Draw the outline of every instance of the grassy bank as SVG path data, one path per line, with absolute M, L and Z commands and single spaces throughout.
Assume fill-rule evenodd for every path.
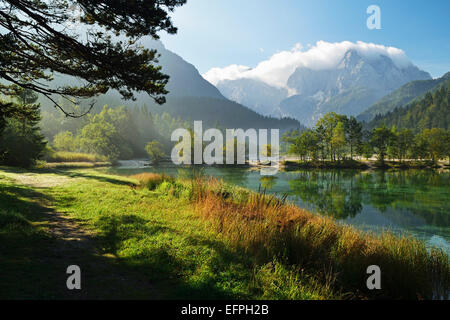
M 436 163 L 432 161 L 388 161 L 388 160 L 381 164 L 379 161 L 346 160 L 336 161 L 311 161 L 289 160 L 284 160 L 281 164 L 286 170 L 309 169 L 358 169 L 362 170 L 369 169 L 384 169 L 382 170 L 391 169 L 448 169 L 450 167 L 447 163 L 443 162 Z
M 214 180 L 178 180 L 171 177 L 155 174 L 126 177 L 111 176 L 92 170 L 70 170 L 25 172 L 7 168 L 0 169 L 0 241 L 7 245 L 0 248 L 0 267 L 8 281 L 1 283 L 0 297 L 73 298 L 65 289 L 65 264 L 75 264 L 64 256 L 52 264 L 53 250 L 61 240 L 52 232 L 51 213 L 61 213 L 86 232 L 85 238 L 92 240 L 89 249 L 81 246 L 76 256 L 82 266 L 87 265 L 87 298 L 203 298 L 284 299 L 395 298 L 432 298 L 439 294 L 448 294 L 450 273 L 448 257 L 439 250 L 427 251 L 422 242 L 407 238 L 398 238 L 388 234 L 379 237 L 363 234 L 351 228 L 337 225 L 333 220 L 316 216 L 279 199 L 224 184 Z M 382 290 L 374 292 L 366 289 L 367 267 L 373 264 L 380 265 L 382 272 Z M 28 272 L 24 270 L 40 270 L 40 273 Z M 17 268 L 18 262 L 22 263 L 24 269 Z

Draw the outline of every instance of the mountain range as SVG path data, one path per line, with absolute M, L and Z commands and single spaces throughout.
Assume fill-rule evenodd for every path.
M 136 101 L 122 101 L 120 94 L 116 91 L 110 91 L 106 94 L 96 98 L 96 108 L 101 109 L 103 105 L 116 106 L 124 105 L 135 106 L 147 105 L 153 113 L 167 112 L 173 116 L 192 121 L 197 120 L 202 120 L 205 126 L 219 126 L 223 128 L 241 128 L 245 129 L 252 128 L 276 128 L 284 131 L 302 127 L 298 121 L 293 119 L 265 116 L 238 103 L 229 100 L 213 85 L 204 79 L 193 65 L 187 62 L 183 58 L 167 49 L 160 41 L 148 40 L 142 44 L 148 48 L 156 49 L 160 55 L 157 62 L 162 68 L 162 72 L 171 76 L 166 88 L 169 92 L 166 104 L 158 105 L 145 93 L 135 93 Z M 57 76 L 52 85 L 54 86 L 71 84 L 76 85 L 78 80 L 65 76 Z M 52 106 L 47 100 L 40 98 L 41 105 L 48 108 Z
M 226 98 L 241 103 L 262 114 L 281 117 L 293 117 L 308 126 L 312 126 L 326 113 L 332 111 L 350 116 L 357 116 L 366 110 L 383 97 L 407 83 L 416 80 L 431 80 L 431 75 L 419 69 L 414 65 L 398 66 L 392 59 L 385 55 L 369 58 L 364 56 L 354 49 L 349 49 L 339 63 L 332 68 L 318 70 L 305 67 L 298 67 L 290 76 L 287 82 L 287 88 L 277 88 L 260 81 L 252 79 L 223 80 L 217 83 L 217 87 Z
M 389 57 L 382 55 L 375 58 L 367 58 L 354 49 L 348 50 L 338 64 L 333 68 L 319 70 L 303 67 L 299 67 L 288 77 L 287 88 L 274 87 L 262 81 L 253 79 L 222 80 L 215 86 L 203 78 L 195 67 L 176 54 L 166 49 L 160 41 L 148 41 L 144 46 L 156 49 L 160 55 L 158 64 L 162 66 L 162 71 L 170 76 L 167 88 L 169 92 L 166 104 L 161 106 L 154 103 L 150 97 L 143 93 L 136 94 L 136 102 L 122 101 L 119 93 L 113 90 L 96 99 L 98 109 L 106 104 L 113 106 L 125 105 L 136 106 L 147 105 L 153 113 L 165 112 L 189 121 L 202 120 L 205 126 L 218 126 L 224 128 L 278 128 L 284 131 L 292 129 L 301 129 L 303 125 L 312 126 L 326 113 L 331 111 L 350 116 L 357 116 L 358 120 L 367 122 L 400 108 L 423 96 L 426 92 L 435 90 L 450 78 L 450 72 L 438 79 L 431 79 L 430 75 L 411 64 L 401 67 L 395 64 Z M 63 76 L 58 76 L 52 85 L 77 84 L 77 80 Z M 41 99 L 41 105 L 49 107 L 49 102 Z

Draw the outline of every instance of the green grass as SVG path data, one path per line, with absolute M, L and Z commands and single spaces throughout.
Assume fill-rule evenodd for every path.
M 12 180 L 16 174 L 9 169 L 6 176 L 0 178 L 0 188 L 11 188 L 16 191 L 0 201 L 0 209 L 9 208 L 16 197 L 21 199 L 16 211 L 34 213 L 27 217 L 26 229 L 0 227 L 1 242 L 7 245 L 0 247 L 3 270 L 10 270 L 3 276 L 10 280 L 0 283 L 0 298 L 119 298 L 215 299 L 304 298 L 322 299 L 337 297 L 332 291 L 328 291 L 316 283 L 312 275 L 298 280 L 296 270 L 286 268 L 276 261 L 262 265 L 255 264 L 252 258 L 233 248 L 225 239 L 221 239 L 194 211 L 187 193 L 178 195 L 174 191 L 168 192 L 167 188 L 172 189 L 172 185 L 163 182 L 153 191 L 138 187 L 138 180 L 107 175 L 91 170 L 58 171 L 54 174 L 77 178 L 66 184 L 49 188 L 18 187 Z M 63 256 L 56 266 L 51 252 L 58 242 L 47 233 L 48 218 L 38 204 L 32 203 L 36 199 L 48 199 L 52 209 L 61 212 L 74 219 L 91 234 L 95 244 L 95 252 L 76 251 L 82 271 L 87 268 L 89 280 L 84 283 L 91 289 L 86 296 L 73 295 L 65 290 L 65 268 L 74 261 Z M 118 283 L 107 277 L 108 273 L 120 274 L 126 283 Z M 19 271 L 16 262 L 19 257 L 26 262 Z M 10 216 L 0 211 L 0 220 L 11 220 Z M 20 243 L 21 252 L 13 252 L 5 248 L 17 247 Z M 290 277 L 287 285 L 283 285 L 285 275 Z M 152 288 L 153 292 L 148 292 L 148 285 Z M 16 237 L 10 236 L 13 229 Z M 50 280 L 52 274 L 57 276 Z
M 378 237 L 361 233 L 351 228 L 337 225 L 333 220 L 316 216 L 278 199 L 214 181 L 192 180 L 177 180 L 167 176 L 155 174 L 136 177 L 111 176 L 95 170 L 38 170 L 29 174 L 41 177 L 36 187 L 19 186 L 16 181 L 30 181 L 23 178 L 24 172 L 8 168 L 0 168 L 0 242 L 0 270 L 7 270 L 1 275 L 8 281 L 0 283 L 0 298 L 143 298 L 190 299 L 301 299 L 380 298 L 432 298 L 435 290 L 448 294 L 450 270 L 447 256 L 440 250 L 427 251 L 423 242 L 408 238 L 398 238 L 388 234 Z M 83 229 L 92 241 L 90 246 L 66 249 L 61 258 L 53 252 L 65 242 L 51 235 L 51 217 L 56 212 L 63 213 Z M 86 290 L 78 294 L 65 291 L 65 266 L 77 263 L 84 269 Z M 365 289 L 365 269 L 371 264 L 380 264 L 383 274 L 383 291 L 374 293 Z
M 11 298 L 17 298 L 30 299 L 38 297 L 45 298 L 55 298 L 53 293 L 58 291 L 59 285 L 53 280 L 58 277 L 51 277 L 51 267 L 45 263 L 45 257 L 51 255 L 51 248 L 54 244 L 54 240 L 46 231 L 46 222 L 45 215 L 41 207 L 35 203 L 33 199 L 45 196 L 34 190 L 32 188 L 16 185 L 12 179 L 2 175 L 0 170 L 0 244 L 0 268 L 1 272 L 0 293 L 0 299 Z

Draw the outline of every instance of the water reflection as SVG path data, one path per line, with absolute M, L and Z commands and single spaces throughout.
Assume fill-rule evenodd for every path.
M 441 228 L 450 226 L 450 206 L 448 202 L 450 197 L 448 173 L 441 173 L 430 171 L 404 171 L 388 172 L 384 171 L 368 172 L 346 171 L 304 171 L 294 173 L 289 182 L 290 195 L 304 203 L 310 204 L 320 213 L 333 216 L 338 219 L 345 219 L 354 217 L 361 213 L 366 205 L 376 209 L 382 214 L 387 214 L 396 223 L 402 225 L 406 221 L 401 221 L 402 217 L 410 220 L 406 212 L 412 213 L 429 225 Z M 394 212 L 403 212 L 397 216 L 392 214 Z
M 260 178 L 261 188 L 269 191 L 273 189 L 276 184 L 277 177 L 273 176 L 264 176 Z
M 322 172 L 310 171 L 297 173 L 297 177 L 293 180 L 289 180 L 289 194 L 302 201 L 314 205 L 315 209 L 320 213 L 334 216 L 339 219 L 343 219 L 356 216 L 362 209 L 362 195 L 360 189 L 354 188 L 356 172 Z
M 349 170 L 308 170 L 289 172 L 280 172 L 275 176 L 262 177 L 258 171 L 248 170 L 244 168 L 222 167 L 212 167 L 182 168 L 171 166 L 161 166 L 136 170 L 112 168 L 113 173 L 126 174 L 133 174 L 141 172 L 161 172 L 187 178 L 200 175 L 217 177 L 223 181 L 256 190 L 263 188 L 269 193 L 280 195 L 287 194 L 289 200 L 294 202 L 299 206 L 356 226 L 360 228 L 376 231 L 387 227 L 395 232 L 408 232 L 431 243 L 446 243 L 445 248 L 450 241 L 450 173 L 446 172 L 410 170 L 400 171 L 368 171 L 364 172 Z

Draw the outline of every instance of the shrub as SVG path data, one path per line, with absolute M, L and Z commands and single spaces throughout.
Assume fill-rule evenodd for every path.
M 77 142 L 72 132 L 68 131 L 58 133 L 54 138 L 53 143 L 54 148 L 59 151 L 69 151 L 67 152 L 75 151 L 77 148 Z
M 28 167 L 32 166 L 42 157 L 47 143 L 44 139 L 35 123 L 31 122 L 29 123 L 25 120 L 20 121 L 16 119 L 9 119 L 6 123 L 4 130 L 0 134 L 0 163 L 11 166 Z
M 157 141 L 152 141 L 147 144 L 145 148 L 146 151 L 150 157 L 152 159 L 153 163 L 157 163 L 161 161 L 166 155 L 163 150 L 163 145 Z
M 154 190 L 164 182 L 173 182 L 176 180 L 171 176 L 163 174 L 151 173 L 144 173 L 136 175 L 130 177 L 139 181 L 139 186 L 144 187 L 150 190 Z

